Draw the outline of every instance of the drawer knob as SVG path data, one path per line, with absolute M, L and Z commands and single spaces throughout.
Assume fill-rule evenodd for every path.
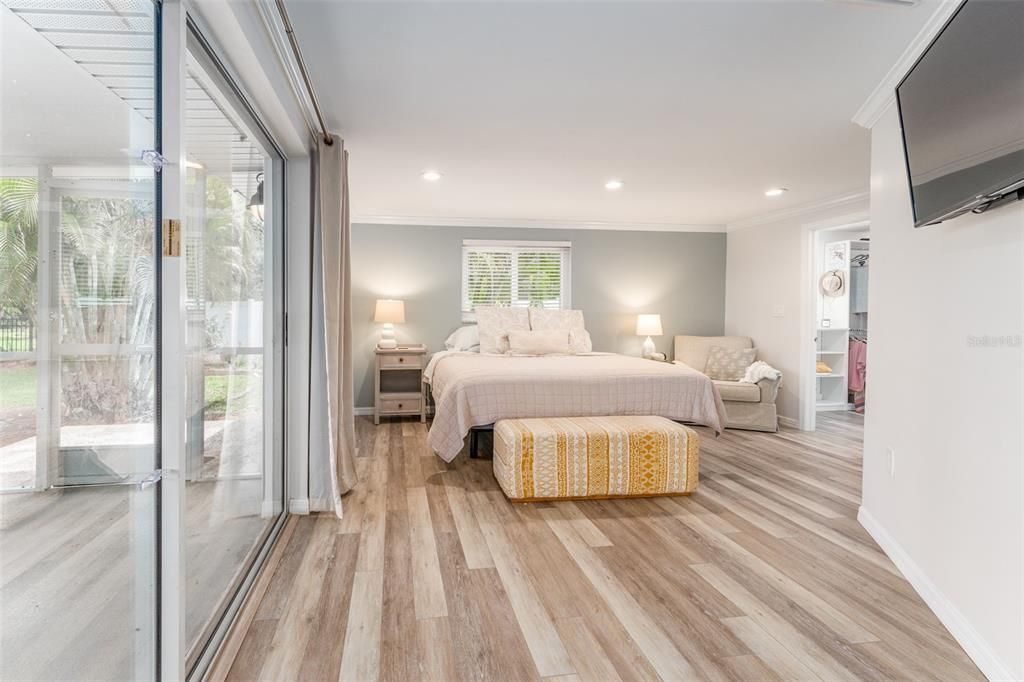
M 402 357 L 400 357 L 399 360 L 400 363 L 404 362 L 404 358 Z
M 402 409 L 403 408 L 403 404 L 401 403 L 399 403 L 398 406 L 399 409 Z

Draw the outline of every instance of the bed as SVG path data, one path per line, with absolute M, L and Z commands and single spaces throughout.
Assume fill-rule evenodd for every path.
M 678 421 L 707 426 L 720 433 L 725 422 L 724 406 L 714 386 L 704 374 L 685 366 L 608 353 L 529 357 L 520 357 L 470 352 L 442 351 L 434 355 L 424 373 L 424 381 L 430 384 L 435 403 L 434 418 L 428 436 L 428 443 L 439 457 L 450 462 L 458 455 L 471 428 L 491 424 L 506 418 L 654 415 Z

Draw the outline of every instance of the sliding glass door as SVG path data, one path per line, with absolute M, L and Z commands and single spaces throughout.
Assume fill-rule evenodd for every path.
M 283 434 L 283 158 L 228 72 L 176 0 L 0 0 L 0 679 L 149 679 L 202 674 L 283 518 L 284 471 Z
M 0 429 L 0 679 L 151 679 L 157 674 L 158 486 L 157 330 L 158 208 L 157 172 L 145 151 L 157 148 L 157 61 L 158 7 L 148 0 L 84 1 L 73 13 L 41 0 L 0 0 Z
M 186 635 L 190 662 L 197 660 L 282 510 L 282 375 L 282 263 L 280 196 L 283 160 L 200 34 L 193 28 L 188 35 L 184 147 L 187 159 L 183 249 L 186 277 L 186 487 Z

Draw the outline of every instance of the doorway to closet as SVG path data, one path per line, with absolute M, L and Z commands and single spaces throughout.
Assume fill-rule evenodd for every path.
M 807 235 L 809 247 L 808 276 L 806 280 L 808 308 L 804 315 L 804 332 L 812 342 L 801 356 L 805 366 L 801 374 L 802 428 L 815 430 L 817 414 L 835 412 L 849 412 L 862 416 L 867 408 L 866 394 L 868 371 L 869 316 L 868 311 L 871 248 L 869 222 L 865 219 L 809 230 Z

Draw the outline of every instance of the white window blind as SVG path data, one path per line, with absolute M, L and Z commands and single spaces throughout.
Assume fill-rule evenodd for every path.
M 465 318 L 471 319 L 476 306 L 485 305 L 527 307 L 531 306 L 557 309 L 570 307 L 570 242 L 531 242 L 463 240 L 462 311 Z

